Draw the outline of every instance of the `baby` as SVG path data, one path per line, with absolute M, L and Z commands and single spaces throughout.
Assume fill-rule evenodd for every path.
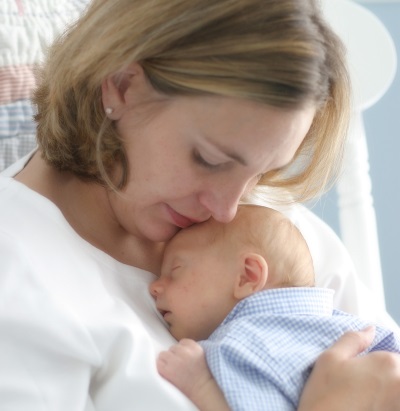
M 171 240 L 166 249 L 160 277 L 150 285 L 150 291 L 155 299 L 157 308 L 168 325 L 171 333 L 180 342 L 159 356 L 157 366 L 160 374 L 188 396 L 200 410 L 296 410 L 302 389 L 316 359 L 345 332 L 364 328 L 369 324 L 353 316 L 333 309 L 333 290 L 314 287 L 314 272 L 312 259 L 307 244 L 299 231 L 284 215 L 270 208 L 246 205 L 240 207 L 234 220 L 228 224 L 219 223 L 212 219 L 181 231 Z M 386 350 L 400 352 L 400 339 L 389 330 L 377 326 L 375 339 L 369 350 Z

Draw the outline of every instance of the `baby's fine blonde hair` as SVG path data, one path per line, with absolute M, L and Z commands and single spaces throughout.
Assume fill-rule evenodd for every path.
M 93 0 L 80 20 L 55 42 L 49 50 L 47 60 L 38 73 L 38 86 L 33 97 L 38 111 L 36 116 L 38 144 L 46 161 L 61 170 L 68 170 L 80 177 L 105 184 L 108 175 L 118 162 L 124 171 L 120 186 L 124 186 L 129 167 L 122 143 L 112 122 L 105 116 L 101 98 L 101 84 L 107 76 L 116 75 L 133 62 L 140 62 L 153 88 L 169 96 L 182 95 L 218 95 L 246 99 L 284 109 L 301 109 L 308 105 L 316 105 L 318 110 L 310 130 L 299 149 L 293 162 L 282 169 L 273 171 L 263 176 L 259 183 L 289 191 L 294 200 L 302 201 L 314 197 L 336 176 L 342 154 L 348 118 L 349 102 L 349 84 L 342 44 L 325 22 L 315 1 L 311 0 Z
M 237 249 L 233 253 L 247 251 L 256 253 L 262 256 L 268 264 L 268 279 L 266 288 L 285 287 L 307 287 L 314 286 L 315 282 L 314 266 L 311 254 L 305 239 L 297 227 L 284 215 L 280 212 L 263 206 L 249 205 L 241 205 L 234 220 L 228 224 L 219 224 L 220 234 L 219 240 L 224 242 Z

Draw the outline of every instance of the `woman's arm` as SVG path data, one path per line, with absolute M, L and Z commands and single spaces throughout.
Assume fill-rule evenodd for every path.
M 160 374 L 174 385 L 181 391 L 198 407 L 200 411 L 229 411 L 229 408 L 222 392 L 213 377 L 207 365 L 203 349 L 199 344 L 192 340 L 186 339 L 182 339 L 179 343 L 173 346 L 167 351 L 161 352 L 157 360 L 157 367 Z
M 319 357 L 302 394 L 298 411 L 339 411 L 343 410 L 364 411 L 400 411 L 400 355 L 387 352 L 374 352 L 363 356 L 355 357 L 369 346 L 374 336 L 374 328 L 369 328 L 363 331 L 347 333 L 330 348 Z

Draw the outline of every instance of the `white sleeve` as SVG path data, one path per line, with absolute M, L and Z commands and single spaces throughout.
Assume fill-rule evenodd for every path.
M 0 404 L 0 408 L 5 410 L 54 411 L 89 411 L 94 409 L 88 394 L 92 368 L 100 361 L 96 349 L 89 336 L 76 320 L 72 320 L 64 310 L 46 291 L 46 284 L 41 284 L 32 273 L 34 269 L 13 240 L 0 233 Z

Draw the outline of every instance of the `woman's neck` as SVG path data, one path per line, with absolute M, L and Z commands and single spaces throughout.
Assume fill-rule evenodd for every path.
M 61 172 L 46 164 L 44 160 L 40 158 L 40 154 L 36 153 L 27 165 L 15 178 L 17 180 L 50 200 L 59 208 L 70 225 L 82 238 L 122 263 L 134 266 L 159 274 L 161 260 L 164 247 L 164 243 L 155 243 L 134 234 L 126 232 L 115 219 L 108 200 L 107 189 L 99 184 L 86 182 L 67 172 Z

